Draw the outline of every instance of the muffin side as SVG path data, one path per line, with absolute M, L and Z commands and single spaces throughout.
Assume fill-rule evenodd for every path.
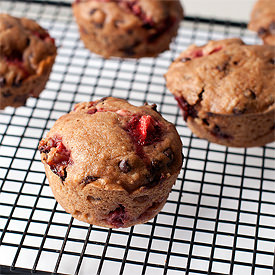
M 245 45 L 240 39 L 227 39 L 219 41 L 211 41 L 207 44 L 200 47 L 193 45 L 186 50 L 172 63 L 166 75 L 167 87 L 174 95 L 189 127 L 197 136 L 222 145 L 237 147 L 261 146 L 274 140 L 274 93 L 273 89 L 275 82 L 274 75 L 275 71 L 274 66 L 274 46 Z
M 254 5 L 253 9 L 251 13 L 251 19 L 248 26 L 248 29 L 257 32 L 258 36 L 263 40 L 265 44 L 274 45 L 275 45 L 275 2 L 272 0 L 258 0 Z

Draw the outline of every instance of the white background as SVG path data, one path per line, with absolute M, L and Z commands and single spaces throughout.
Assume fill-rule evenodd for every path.
M 186 15 L 190 16 L 195 15 L 205 17 L 209 17 L 234 20 L 244 22 L 249 22 L 250 15 L 253 5 L 257 0 L 182 0 L 182 4 L 183 4 Z

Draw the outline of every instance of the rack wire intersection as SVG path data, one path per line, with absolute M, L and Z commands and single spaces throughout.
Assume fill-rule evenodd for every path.
M 17 16 L 25 16 L 36 20 L 54 36 L 59 47 L 56 62 L 46 88 L 38 99 L 30 98 L 26 106 L 15 109 L 8 108 L 0 113 L 0 274 L 15 273 L 25 274 L 35 272 L 39 274 L 160 274 L 275 274 L 274 265 L 275 215 L 275 143 L 260 148 L 238 149 L 216 145 L 196 138 L 185 125 L 172 95 L 166 90 L 163 76 L 172 60 L 191 43 L 203 44 L 212 39 L 220 39 L 228 37 L 240 37 L 249 44 L 258 43 L 257 38 L 247 30 L 245 24 L 207 19 L 186 17 L 183 22 L 177 38 L 171 46 L 171 50 L 162 54 L 157 58 L 145 58 L 138 60 L 103 59 L 87 51 L 79 39 L 77 27 L 72 17 L 69 1 L 58 2 L 50 1 L 13 1 L 1 0 L 1 11 Z M 55 201 L 48 185 L 37 147 L 39 141 L 51 127 L 57 118 L 70 111 L 76 102 L 94 100 L 105 96 L 114 96 L 127 99 L 133 104 L 140 105 L 146 102 L 158 104 L 158 109 L 166 119 L 175 124 L 183 142 L 185 159 L 182 170 L 165 206 L 159 215 L 144 225 L 139 225 L 126 229 L 108 229 L 86 224 L 73 219 Z

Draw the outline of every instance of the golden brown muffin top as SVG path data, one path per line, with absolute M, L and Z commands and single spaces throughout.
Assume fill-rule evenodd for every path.
M 129 1 L 121 0 L 78 0 L 73 3 L 74 12 L 81 24 L 81 17 L 83 21 L 83 26 L 89 28 L 93 27 L 100 28 L 104 31 L 107 32 L 120 28 L 126 30 L 130 30 L 134 28 L 142 27 L 153 34 L 157 31 L 163 31 L 169 27 L 168 25 L 178 23 L 183 17 L 183 11 L 179 0 L 170 1 L 172 0 L 127 0 Z M 88 19 L 90 26 L 86 24 Z
M 205 112 L 220 114 L 234 114 L 255 113 L 268 111 L 274 108 L 275 66 L 275 47 L 267 45 L 245 45 L 239 38 L 216 41 L 211 41 L 203 46 L 190 45 L 171 65 L 166 75 L 167 87 L 174 94 L 176 98 L 183 98 L 190 105 L 199 107 L 199 109 Z
M 50 56 L 56 56 L 56 48 L 54 39 L 49 36 L 48 32 L 38 25 L 35 21 L 25 18 L 19 18 L 11 16 L 7 14 L 0 14 L 0 87 L 6 85 L 12 86 L 10 85 L 18 86 L 25 79 L 34 74 L 39 73 L 41 63 Z
M 109 97 L 98 101 L 81 103 L 76 105 L 74 110 L 58 119 L 45 138 L 40 142 L 39 147 L 43 163 L 50 166 L 51 170 L 61 178 L 64 184 L 81 185 L 84 189 L 87 184 L 93 184 L 107 190 L 126 190 L 131 193 L 146 183 L 146 188 L 152 187 L 161 181 L 178 172 L 182 164 L 182 143 L 174 125 L 168 122 L 155 110 L 155 106 L 148 105 L 136 107 L 121 99 Z
M 275 1 L 273 0 L 258 0 L 255 4 L 252 11 L 251 16 L 251 20 L 248 26 L 249 29 L 257 32 L 259 36 L 263 39 L 265 43 L 271 45 L 275 45 Z

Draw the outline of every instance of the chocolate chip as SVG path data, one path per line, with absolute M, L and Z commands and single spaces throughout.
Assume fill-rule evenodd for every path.
M 88 195 L 87 198 L 88 201 L 97 201 L 101 200 L 101 198 L 90 196 L 92 195 Z
M 235 65 L 238 65 L 239 62 L 237 61 L 233 61 L 234 66 Z
M 2 96 L 6 98 L 11 96 L 13 94 L 9 91 L 11 90 L 6 90 L 8 91 L 2 92 Z
M 5 86 L 6 82 L 6 79 L 4 77 L 0 77 L 0 86 L 1 88 Z
M 148 23 L 144 23 L 142 26 L 142 28 L 143 28 L 147 30 L 149 30 L 153 28 L 152 24 Z
M 58 165 L 50 165 L 50 170 L 51 168 L 52 172 L 59 176 L 63 183 L 64 180 L 65 182 L 65 180 L 67 176 L 66 166 L 65 165 L 61 165 L 57 164 Z
M 103 23 L 99 23 L 95 22 L 93 23 L 95 27 L 95 28 L 100 29 L 102 29 L 104 24 Z
M 171 148 L 170 147 L 166 149 L 163 151 L 163 154 L 167 157 L 168 157 L 172 162 L 174 158 L 174 154 Z
M 151 163 L 151 167 L 153 171 L 155 171 L 159 170 L 161 166 L 161 162 L 160 161 L 156 159 L 152 159 Z
M 202 121 L 205 125 L 209 126 L 209 123 L 207 119 L 205 118 L 203 118 Z
M 132 29 L 128 29 L 127 32 L 129 35 L 133 34 L 133 30 Z
M 183 57 L 185 58 L 181 58 L 180 61 L 180 62 L 184 62 L 183 63 L 191 60 L 191 58 L 187 57 Z
M 118 165 L 120 170 L 122 171 L 120 172 L 127 173 L 131 171 L 131 167 L 128 162 L 128 160 L 124 160 L 120 161 Z
M 100 178 L 98 177 L 92 176 L 88 176 L 84 179 L 83 179 L 81 183 L 84 184 L 85 184 L 85 185 L 97 180 L 98 179 Z
M 212 130 L 211 133 L 213 135 L 219 138 L 229 139 L 232 138 L 231 136 L 221 131 L 220 127 L 217 125 L 215 125 Z
M 20 87 L 22 83 L 22 79 L 14 79 L 13 83 L 12 84 L 13 87 Z
M 101 98 L 100 100 L 98 100 L 96 105 L 98 105 L 100 103 L 105 104 L 103 102 L 107 100 L 108 98 L 109 97 L 105 97 Z
M 129 56 L 135 55 L 135 50 L 133 49 L 141 43 L 138 39 L 137 41 L 136 41 L 131 45 L 124 47 L 118 50 L 125 52 L 123 53 Z
M 222 64 L 216 66 L 216 69 L 221 72 L 225 71 L 227 67 L 228 63 L 229 62 L 226 62 Z
M 250 89 L 246 89 L 244 92 L 244 96 L 251 99 L 255 99 L 256 97 L 256 95 L 254 91 Z
M 26 46 L 28 47 L 30 44 L 30 38 L 28 37 L 26 41 Z
M 267 31 L 264 27 L 260 27 L 258 30 L 258 32 L 257 32 L 259 36 L 261 36 L 265 35 Z
M 64 168 L 63 173 L 62 177 L 61 175 L 60 177 L 62 181 L 66 181 L 65 180 L 67 176 L 67 173 L 66 168 Z
M 203 98 L 203 94 L 205 90 L 203 88 L 202 91 L 199 93 L 198 98 L 198 102 L 196 104 L 200 102 L 200 100 L 201 102 Z
M 157 105 L 156 104 L 152 104 L 152 106 L 151 104 L 152 110 L 157 111 Z
M 90 10 L 89 14 L 92 15 L 99 9 L 96 8 L 94 8 Z
M 165 176 L 162 174 L 158 174 L 154 175 L 151 174 L 147 175 L 148 184 L 147 182 L 146 187 L 147 188 L 152 188 L 161 183 L 165 180 Z
M 275 58 L 273 58 L 268 61 L 273 65 L 275 65 Z

